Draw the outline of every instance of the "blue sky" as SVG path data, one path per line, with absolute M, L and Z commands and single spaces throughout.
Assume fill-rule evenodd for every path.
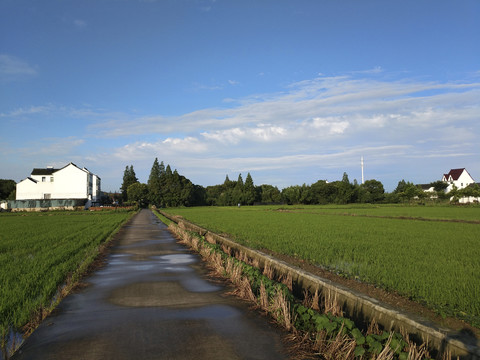
M 443 1 L 305 0 L 215 0 L 0 0 L 0 178 L 19 181 L 28 176 L 34 167 L 63 166 L 71 161 L 101 176 L 103 191 L 119 190 L 125 166 L 132 164 L 140 181 L 146 182 L 155 157 L 169 164 L 195 183 L 205 186 L 223 183 L 227 173 L 232 180 L 250 172 L 256 185 L 266 183 L 282 187 L 312 183 L 320 179 L 339 180 L 346 171 L 351 181 L 361 179 L 360 157 L 365 158 L 365 179 L 377 179 L 391 192 L 402 179 L 422 184 L 437 180 L 452 168 L 465 168 L 480 183 L 480 2 L 476 0 Z

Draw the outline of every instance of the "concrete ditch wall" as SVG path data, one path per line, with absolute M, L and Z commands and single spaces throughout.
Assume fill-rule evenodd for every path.
M 180 217 L 161 212 L 162 215 L 175 222 L 180 227 L 186 230 L 194 232 L 204 236 L 207 241 L 231 248 L 233 253 L 244 252 L 250 259 L 258 261 L 260 269 L 269 266 L 278 274 L 291 276 L 295 293 L 302 294 L 304 289 L 313 293 L 317 290 L 324 294 L 329 292 L 334 295 L 348 317 L 357 322 L 369 323 L 373 319 L 386 330 L 399 331 L 403 329 L 408 332 L 411 338 L 415 338 L 428 344 L 430 348 L 443 352 L 447 351 L 451 353 L 452 358 L 460 357 L 462 359 L 480 359 L 480 344 L 478 339 L 446 328 L 441 328 L 421 318 L 411 314 L 407 314 L 377 300 L 347 288 L 341 285 L 306 272 L 299 268 L 258 251 L 243 246 L 225 237 L 209 231 L 187 221 Z

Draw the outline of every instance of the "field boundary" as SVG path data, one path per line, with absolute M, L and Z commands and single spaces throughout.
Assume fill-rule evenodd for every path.
M 290 210 L 277 210 L 275 211 L 302 214 L 321 215 L 336 216 L 346 216 L 357 217 L 376 218 L 385 219 L 408 220 L 413 220 L 429 222 L 448 222 L 457 223 L 480 224 L 480 220 L 471 220 L 453 219 L 431 218 L 418 217 L 404 216 L 388 216 L 372 215 L 349 213 L 337 213 L 315 212 L 310 212 Z
M 355 321 L 366 323 L 374 320 L 385 329 L 398 331 L 405 330 L 414 338 L 428 344 L 428 346 L 441 352 L 448 352 L 455 356 L 459 356 L 463 359 L 480 359 L 480 349 L 479 344 L 470 342 L 459 332 L 445 328 L 440 328 L 434 324 L 417 316 L 400 311 L 375 299 L 333 282 L 307 272 L 295 266 L 275 258 L 260 251 L 248 248 L 222 235 L 217 234 L 194 224 L 179 216 L 173 216 L 160 210 L 162 215 L 174 222 L 181 228 L 197 233 L 210 242 L 227 246 L 236 251 L 242 252 L 258 262 L 260 268 L 268 266 L 283 274 L 290 275 L 297 293 L 307 290 L 312 293 L 318 290 L 321 294 L 330 291 L 336 295 L 346 314 Z

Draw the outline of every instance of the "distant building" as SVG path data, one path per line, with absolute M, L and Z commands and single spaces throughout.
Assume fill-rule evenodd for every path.
M 85 206 L 90 207 L 92 203 L 99 202 L 101 197 L 101 179 L 86 168 L 80 168 L 71 162 L 69 164 L 59 169 L 55 169 L 52 167 L 33 169 L 31 175 L 16 185 L 16 200 L 66 200 L 70 199 L 81 200 L 85 200 Z
M 474 179 L 473 179 L 465 168 L 461 168 L 459 169 L 451 169 L 449 173 L 442 176 L 442 181 L 449 184 L 445 191 L 446 193 L 450 192 L 455 185 L 457 189 L 462 189 L 470 185 L 475 183 Z
M 458 169 L 451 169 L 448 174 L 443 174 L 441 181 L 447 185 L 444 191 L 446 194 L 453 190 L 455 186 L 457 190 L 459 190 L 471 187 L 473 190 L 476 186 L 474 180 L 465 168 L 460 168 Z M 438 197 L 437 193 L 434 187 L 435 183 L 428 184 L 421 184 L 419 185 L 425 193 L 429 193 L 429 199 L 437 199 Z M 460 203 L 480 202 L 480 197 L 474 196 L 464 196 L 456 200 Z M 452 201 L 455 198 L 452 196 L 450 200 Z

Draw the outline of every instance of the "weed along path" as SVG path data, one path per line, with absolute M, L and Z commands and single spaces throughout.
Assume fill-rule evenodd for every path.
M 164 224 L 160 222 L 150 210 L 142 210 L 122 229 L 107 259 L 107 264 L 85 280 L 89 285 L 65 298 L 54 313 L 46 319 L 21 347 L 12 359 L 283 359 L 287 357 L 281 341 L 282 333 L 265 319 L 248 310 L 248 305 L 233 297 L 225 295 L 227 289 L 206 279 L 206 272 L 199 257 L 177 243 Z

